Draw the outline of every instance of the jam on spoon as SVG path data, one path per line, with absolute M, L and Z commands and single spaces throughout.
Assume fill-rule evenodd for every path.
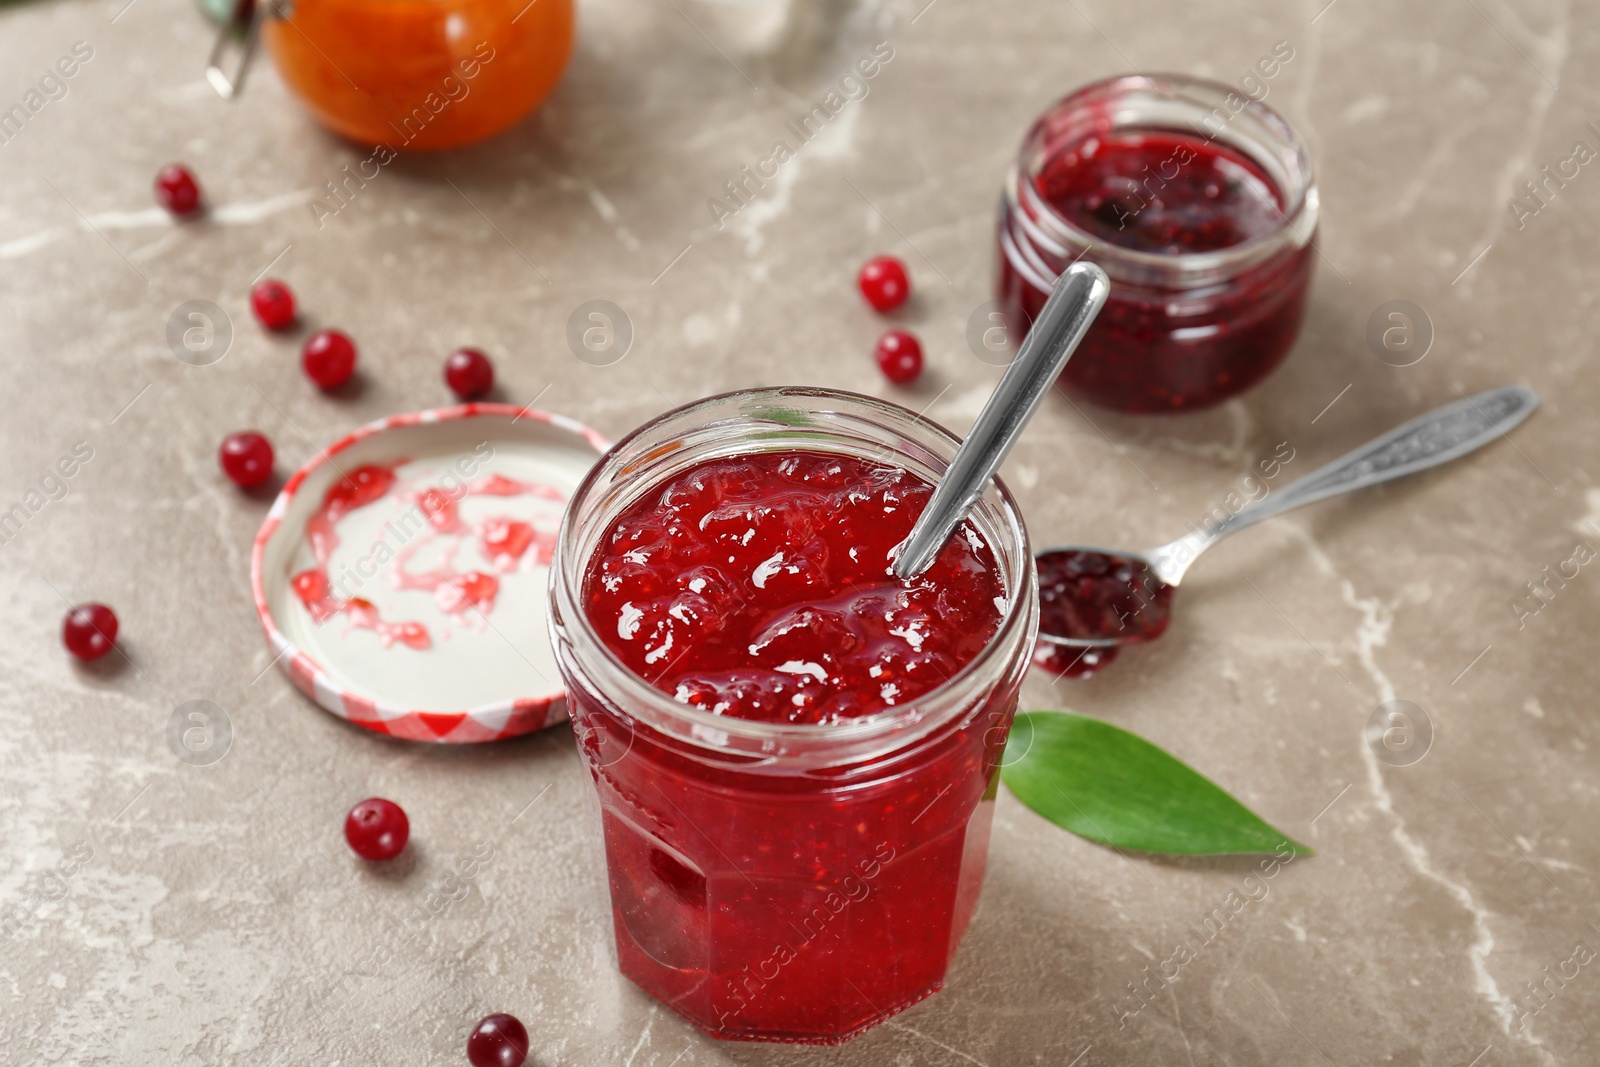
M 1162 636 L 1169 623 L 1173 587 L 1160 579 L 1147 561 L 1140 557 L 1082 548 L 1070 548 L 1040 554 L 1037 559 L 1040 584 L 1041 631 L 1109 645 L 1147 641 Z
M 1203 525 L 1175 541 L 1145 553 L 1115 552 L 1080 545 L 1046 549 L 1036 554 L 1040 586 L 1040 640 L 1034 662 L 1059 674 L 1082 676 L 1108 664 L 1120 645 L 1154 640 L 1169 627 L 1172 593 L 1195 558 L 1228 534 L 1298 506 L 1412 474 L 1454 460 L 1502 436 L 1526 418 L 1540 403 L 1537 394 L 1525 387 L 1511 386 L 1470 397 L 1420 416 L 1212 525 Z
M 1033 663 L 1057 676 L 1086 677 L 1109 665 L 1118 655 L 1120 644 L 1152 640 L 1164 634 L 1169 623 L 1173 587 L 1160 579 L 1147 561 L 1137 556 L 1077 547 L 1043 551 L 1036 556 L 1040 588 L 1040 638 Z M 1074 638 L 1071 645 L 1050 638 Z

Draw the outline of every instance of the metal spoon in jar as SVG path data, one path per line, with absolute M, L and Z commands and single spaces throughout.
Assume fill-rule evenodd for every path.
M 932 565 L 940 550 L 974 506 L 1108 298 L 1110 283 L 1104 271 L 1095 264 L 1082 261 L 1070 265 L 1060 276 L 1018 352 L 974 423 L 909 534 L 894 551 L 894 574 L 904 581 L 915 577 Z
M 1054 645 L 1052 664 L 1073 674 L 1073 665 L 1104 666 L 1118 645 L 1152 640 L 1167 630 L 1173 591 L 1197 557 L 1229 534 L 1301 505 L 1389 481 L 1446 463 L 1484 446 L 1519 425 L 1537 406 L 1540 398 L 1529 388 L 1513 386 L 1486 392 L 1440 408 L 1407 423 L 1302 478 L 1246 506 L 1217 523 L 1203 525 L 1167 545 L 1139 553 L 1073 545 L 1037 551 L 1041 591 L 1041 652 Z M 1067 664 L 1065 649 L 1092 650 Z

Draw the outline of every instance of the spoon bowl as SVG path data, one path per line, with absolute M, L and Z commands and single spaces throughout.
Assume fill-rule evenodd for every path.
M 1453 460 L 1492 442 L 1522 422 L 1538 406 L 1539 398 L 1530 388 L 1511 386 L 1465 398 L 1412 420 L 1214 524 L 1202 525 L 1171 543 L 1143 552 L 1075 545 L 1043 549 L 1035 554 L 1040 580 L 1040 641 L 1053 667 L 1061 664 L 1068 649 L 1099 651 L 1097 656 L 1080 655 L 1074 664 L 1093 658 L 1091 668 L 1105 665 L 1120 645 L 1152 640 L 1164 633 L 1169 623 L 1173 591 L 1196 558 L 1225 536 L 1292 508 L 1406 476 Z
M 1063 646 L 1081 648 L 1108 647 L 1151 640 L 1160 637 L 1169 627 L 1173 584 L 1162 581 L 1153 563 L 1141 553 L 1083 545 L 1068 545 L 1038 550 L 1035 555 L 1040 581 L 1041 637 Z

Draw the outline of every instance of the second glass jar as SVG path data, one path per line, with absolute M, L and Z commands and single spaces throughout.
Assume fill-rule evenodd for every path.
M 1087 86 L 1057 103 L 1032 126 L 1004 186 L 998 229 L 997 288 L 1000 303 L 1023 325 L 1036 316 L 1061 270 L 1080 257 L 1100 264 L 1112 280 L 1111 297 L 1059 380 L 1063 391 L 1103 407 L 1131 413 L 1176 413 L 1217 404 L 1254 386 L 1283 360 L 1299 331 L 1312 272 L 1318 200 L 1307 147 L 1292 127 L 1272 110 L 1225 85 L 1177 76 L 1124 76 Z

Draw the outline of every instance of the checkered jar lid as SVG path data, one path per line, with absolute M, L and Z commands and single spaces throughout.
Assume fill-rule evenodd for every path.
M 323 451 L 288 479 L 255 539 L 250 570 L 255 604 L 275 660 L 304 694 L 333 714 L 380 733 L 412 740 L 455 744 L 499 740 L 565 721 L 568 711 L 547 629 L 548 568 L 557 530 L 568 499 L 609 443 L 594 430 L 558 415 L 502 404 L 473 403 L 394 416 L 363 426 Z

